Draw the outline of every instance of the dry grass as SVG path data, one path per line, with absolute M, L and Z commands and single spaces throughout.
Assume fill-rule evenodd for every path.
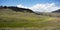
M 42 16 L 42 15 L 37 15 L 33 13 L 27 13 L 27 12 L 26 13 L 23 13 L 23 12 L 15 12 L 15 11 L 9 11 L 10 9 L 5 9 L 5 10 L 3 9 L 4 11 L 0 12 L 0 27 L 1 29 L 0 30 L 5 30 L 5 29 L 8 30 L 9 28 L 10 30 L 60 30 L 60 18 L 57 18 L 57 17 Z M 4 27 L 6 27 L 4 28 Z M 8 27 L 10 27 L 8 28 Z M 6 11 L 5 11 L 6 10 Z

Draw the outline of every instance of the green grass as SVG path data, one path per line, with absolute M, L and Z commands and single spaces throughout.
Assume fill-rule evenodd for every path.
M 36 15 L 33 14 L 33 15 L 30 15 L 30 16 L 27 14 L 26 13 L 24 14 L 24 13 L 21 13 L 21 14 L 20 13 L 19 14 L 16 14 L 16 15 L 14 14 L 13 15 L 8 15 L 7 13 L 6 15 L 0 15 L 0 20 L 1 22 L 0 22 L 0 27 L 36 27 L 36 26 L 41 26 L 36 23 L 41 23 L 42 21 L 47 21 L 49 19 L 49 17 L 40 17 L 41 16 L 37 17 Z M 29 14 L 30 14 L 30 13 Z M 25 14 L 26 14 L 26 15 Z M 34 16 L 33 16 L 34 15 Z
M 40 27 L 51 26 L 55 26 L 53 25 L 58 26 L 58 23 L 57 25 L 50 23 L 52 24 L 49 24 L 49 20 L 50 22 L 53 18 L 47 16 L 37 15 L 33 13 L 29 13 L 25 12 L 26 13 L 21 12 L 17 12 L 13 11 L 10 10 L 9 12 L 8 10 L 10 9 L 5 10 L 7 9 L 2 9 L 7 11 L 3 11 L 0 13 L 0 27 Z

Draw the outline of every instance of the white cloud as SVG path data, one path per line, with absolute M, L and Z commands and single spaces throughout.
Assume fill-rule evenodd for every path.
M 56 6 L 55 3 L 50 3 L 52 4 L 45 3 L 47 4 L 37 4 L 30 7 L 28 7 L 21 5 L 16 5 L 19 7 L 32 9 L 34 11 L 45 12 L 50 12 L 55 10 L 60 9 L 60 7 Z
M 22 8 L 29 8 L 25 6 L 24 6 L 20 4 L 21 5 L 17 5 L 17 7 Z
M 50 3 L 52 4 L 37 4 L 31 7 L 30 9 L 34 10 L 35 11 L 39 11 L 44 12 L 42 11 L 46 12 L 50 12 L 55 10 L 60 9 L 60 7 L 56 6 L 55 3 Z

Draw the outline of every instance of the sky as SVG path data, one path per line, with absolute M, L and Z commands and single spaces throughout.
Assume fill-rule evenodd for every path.
M 15 6 L 23 8 L 28 8 L 34 11 L 45 12 L 49 12 L 54 11 L 58 9 L 60 9 L 60 0 L 0 0 L 0 7 L 1 5 L 4 6 Z

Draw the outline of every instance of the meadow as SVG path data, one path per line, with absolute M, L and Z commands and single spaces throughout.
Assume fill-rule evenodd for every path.
M 22 28 L 22 27 L 29 28 L 33 27 L 33 30 L 34 28 L 38 28 L 39 29 L 39 28 L 43 28 L 43 30 L 47 29 L 52 28 L 50 29 L 51 30 L 51 29 L 56 29 L 57 30 L 58 29 L 58 30 L 60 30 L 60 20 L 59 20 L 60 18 L 56 18 L 56 17 L 49 17 L 50 16 L 36 15 L 35 13 L 28 13 L 28 12 L 16 12 L 10 9 L 0 9 L 0 28 L 4 28 L 5 27 L 7 28 L 7 27 L 10 27 L 10 28 L 17 28 L 18 27 L 18 28 Z M 57 27 L 58 27 L 58 28 Z M 45 29 L 44 29 L 45 28 Z M 56 29 L 57 28 L 57 29 Z

